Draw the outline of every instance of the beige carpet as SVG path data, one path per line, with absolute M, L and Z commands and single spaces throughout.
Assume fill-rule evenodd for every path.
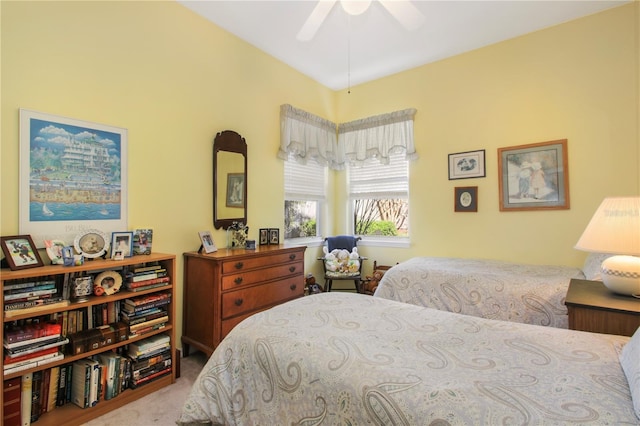
M 181 377 L 177 379 L 175 383 L 105 415 L 97 418 L 85 424 L 87 426 L 145 426 L 149 425 L 168 426 L 174 426 L 187 395 L 193 383 L 207 360 L 206 356 L 201 352 L 192 352 L 190 356 L 181 359 L 180 371 Z

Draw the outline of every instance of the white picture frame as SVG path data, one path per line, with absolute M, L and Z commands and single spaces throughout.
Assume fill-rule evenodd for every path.
M 217 251 L 217 248 L 213 239 L 212 235 L 210 231 L 201 231 L 198 233 L 201 241 L 202 246 L 202 250 L 206 253 L 212 253 Z
M 107 233 L 127 228 L 127 129 L 90 122 L 24 109 L 20 109 L 20 162 L 19 185 L 19 228 L 21 233 L 30 234 L 38 248 L 44 248 L 44 240 L 61 240 L 68 243 L 73 241 L 75 236 L 88 229 L 98 229 Z M 71 163 L 72 151 L 82 149 L 90 152 L 91 161 Z

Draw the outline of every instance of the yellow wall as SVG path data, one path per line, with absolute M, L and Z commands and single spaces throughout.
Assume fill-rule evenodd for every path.
M 572 249 L 603 197 L 640 194 L 639 72 L 640 42 L 638 36 L 640 3 L 636 2 L 385 78 L 338 93 L 338 116 L 343 121 L 410 107 L 416 108 L 415 140 L 420 159 L 410 166 L 410 208 L 411 250 L 364 248 L 360 251 L 383 264 L 392 264 L 413 255 L 480 257 L 545 264 L 581 265 L 586 254 Z M 499 212 L 497 148 L 568 138 L 570 209 L 557 211 Z M 448 181 L 448 153 L 486 149 L 486 178 Z M 478 186 L 478 213 L 453 213 L 453 194 L 455 186 Z
M 226 232 L 213 230 L 212 207 L 212 163 L 213 139 L 217 132 L 231 128 L 245 137 L 248 145 L 248 214 L 251 238 L 258 238 L 258 228 L 283 227 L 283 164 L 276 157 L 279 141 L 279 113 L 281 104 L 288 103 L 333 119 L 334 97 L 333 92 L 235 37 L 174 2 L 21 2 L 1 1 L 1 10 L 1 198 L 0 235 L 18 234 L 19 107 L 128 129 L 129 189 L 128 228 L 150 227 L 154 229 L 153 251 L 175 253 L 178 257 L 178 335 L 181 329 L 182 277 L 181 253 L 199 248 L 198 231 L 210 229 L 218 246 L 225 246 Z
M 258 228 L 283 226 L 283 163 L 275 157 L 279 142 L 279 105 L 287 103 L 339 123 L 410 107 L 416 108 L 415 137 L 420 159 L 411 167 L 411 247 L 407 249 L 362 248 L 362 253 L 384 264 L 404 260 L 415 255 L 472 256 L 538 263 L 580 264 L 585 255 L 572 248 L 598 204 L 606 195 L 638 195 L 640 191 L 639 30 L 640 16 L 637 2 L 352 88 L 351 93 L 331 91 L 208 22 L 174 2 L 0 2 L 1 26 L 1 179 L 0 234 L 18 234 L 18 111 L 20 107 L 129 129 L 129 228 L 148 227 L 154 228 L 154 250 L 178 254 L 178 312 L 181 319 L 181 252 L 198 249 L 198 230 L 212 229 L 212 139 L 219 130 L 233 129 L 246 138 L 248 146 L 248 213 L 251 238 L 257 238 Z M 497 148 L 564 138 L 569 140 L 570 211 L 498 212 Z M 447 154 L 485 148 L 487 178 L 452 181 L 447 180 Z M 479 186 L 479 213 L 453 213 L 454 186 Z M 318 247 L 307 252 L 307 269 L 319 274 Z M 336 217 L 333 232 L 344 232 L 344 216 Z M 227 239 L 223 231 L 212 232 L 218 246 Z

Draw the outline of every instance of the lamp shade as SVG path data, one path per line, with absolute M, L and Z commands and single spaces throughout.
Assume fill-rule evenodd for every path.
M 640 197 L 607 197 L 600 205 L 575 246 L 579 250 L 591 252 L 619 254 L 640 256 Z
M 580 250 L 592 252 L 616 254 L 604 260 L 601 266 L 602 280 L 605 286 L 615 293 L 640 297 L 640 243 L 640 197 L 611 197 L 604 200 L 594 214 L 575 247 Z

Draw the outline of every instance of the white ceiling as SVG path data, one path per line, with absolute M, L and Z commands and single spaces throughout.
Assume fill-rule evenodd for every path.
M 426 18 L 418 30 L 408 31 L 375 0 L 363 15 L 349 17 L 337 2 L 313 39 L 304 43 L 296 39 L 297 34 L 316 5 L 317 1 L 251 1 L 177 0 L 178 2 L 233 34 L 331 89 L 340 90 L 455 55 L 624 4 L 631 0 L 608 0 L 484 1 L 480 0 L 464 1 L 445 0 L 437 1 L 413 0 L 413 4 Z

